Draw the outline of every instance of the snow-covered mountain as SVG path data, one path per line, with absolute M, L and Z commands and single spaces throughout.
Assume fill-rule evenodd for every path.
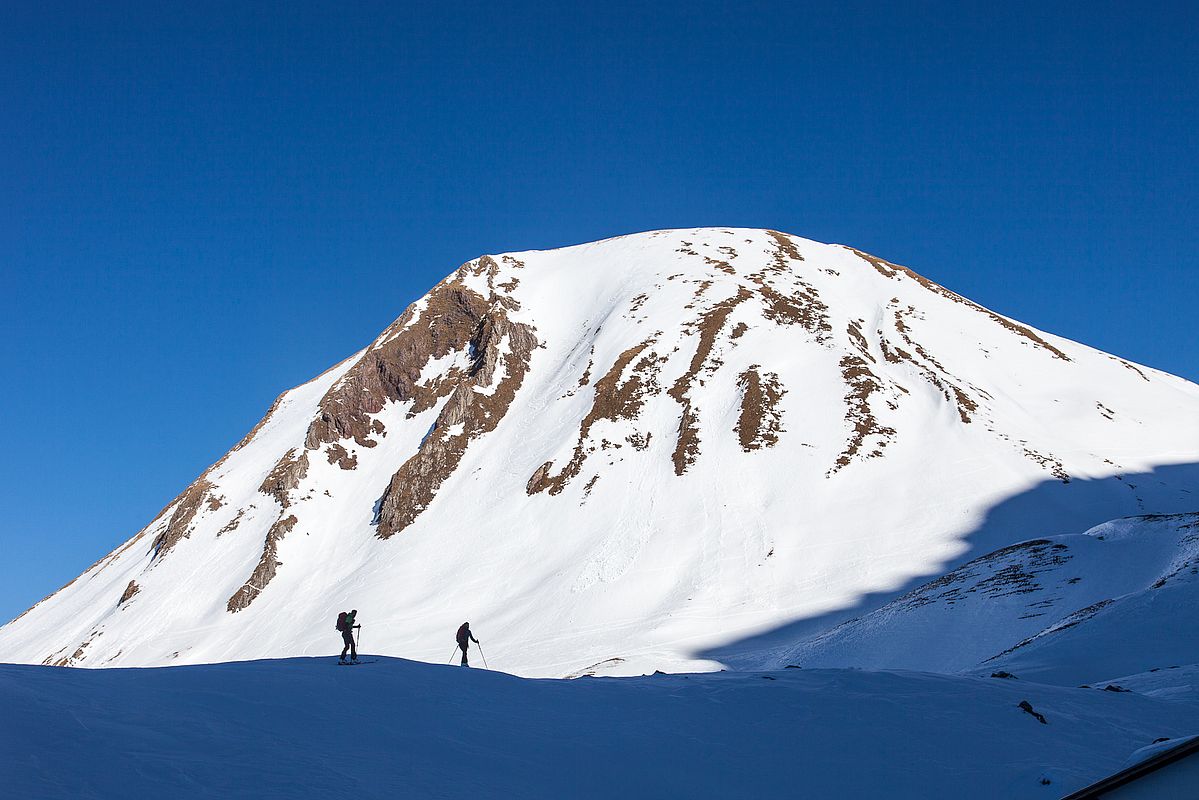
M 338 609 L 358 608 L 363 650 L 433 661 L 447 659 L 460 621 L 470 619 L 494 666 L 529 676 L 714 668 L 718 661 L 774 664 L 779 646 L 875 610 L 957 564 L 1020 541 L 1069 534 L 1124 515 L 1193 511 L 1199 450 L 1199 386 L 1004 318 L 906 269 L 856 250 L 763 230 L 697 229 L 644 233 L 564 249 L 481 257 L 459 268 L 408 309 L 367 348 L 279 398 L 251 432 L 121 547 L 0 631 L 0 661 L 88 666 L 152 665 L 320 654 L 340 649 L 333 623 Z M 1054 613 L 1070 614 L 1073 595 L 1055 601 Z M 1045 627 L 1041 617 L 1024 620 L 1030 636 Z

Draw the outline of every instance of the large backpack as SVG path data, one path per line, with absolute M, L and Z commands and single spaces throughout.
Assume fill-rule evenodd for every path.
M 336 623 L 336 630 L 343 633 L 346 629 L 346 622 L 347 612 L 339 612 Z

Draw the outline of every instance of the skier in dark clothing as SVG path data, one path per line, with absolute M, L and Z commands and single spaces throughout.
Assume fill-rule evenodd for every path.
M 461 666 L 468 666 L 468 649 L 470 641 L 474 641 L 477 645 L 480 642 L 474 637 L 470 629 L 469 622 L 464 622 L 457 631 L 456 638 L 457 643 L 462 652 Z
M 344 617 L 339 616 L 337 628 L 342 634 L 344 646 L 339 658 L 339 662 L 345 663 L 347 650 L 351 655 L 352 662 L 357 662 L 356 645 L 353 634 L 354 628 L 360 628 L 361 626 L 355 624 L 356 610 L 351 610 L 349 613 L 344 613 Z

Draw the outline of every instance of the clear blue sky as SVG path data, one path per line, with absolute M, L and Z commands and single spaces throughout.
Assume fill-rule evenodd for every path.
M 905 264 L 1002 313 L 1149 365 L 1199 380 L 1194 313 L 1199 306 L 1199 62 L 1194 41 L 1199 15 L 1194 3 L 972 3 L 587 4 L 513 6 L 497 3 L 76 4 L 8 3 L 0 13 L 0 335 L 6 449 L 0 472 L 0 619 L 14 616 L 128 537 L 257 421 L 275 396 L 361 347 L 446 272 L 480 253 L 563 245 L 644 229 L 705 225 L 772 227 L 823 241 L 848 243 Z

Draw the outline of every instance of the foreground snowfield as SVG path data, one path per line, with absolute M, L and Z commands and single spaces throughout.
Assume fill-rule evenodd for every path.
M 659 675 L 636 678 L 535 679 L 385 658 L 358 667 L 340 668 L 328 657 L 158 668 L 89 670 L 1 665 L 0 780 L 9 796 L 45 798 L 472 798 L 761 798 L 766 797 L 1057 798 L 1121 766 L 1129 754 L 1161 737 L 1180 737 L 1199 731 L 1199 705 L 1191 695 L 1169 701 L 1133 693 L 1047 686 L 1014 680 L 889 671 L 785 669 L 771 672 Z M 1049 723 L 1042 724 L 1018 707 L 1026 699 Z

